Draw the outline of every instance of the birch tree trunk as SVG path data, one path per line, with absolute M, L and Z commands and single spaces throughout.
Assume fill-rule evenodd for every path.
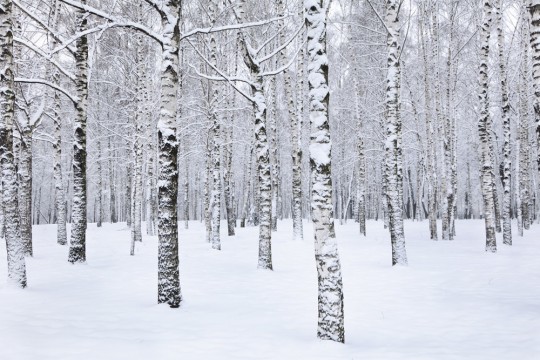
M 403 225 L 403 199 L 401 193 L 403 184 L 401 175 L 402 169 L 401 126 L 401 120 L 399 112 L 400 103 L 399 92 L 400 65 L 399 56 L 400 50 L 399 41 L 399 8 L 400 2 L 396 0 L 387 0 L 386 26 L 388 30 L 387 38 L 388 70 L 387 77 L 385 113 L 387 121 L 385 151 L 386 155 L 385 166 L 385 172 L 387 187 L 386 195 L 389 215 L 389 225 L 392 247 L 392 265 L 407 265 L 407 258 L 405 246 L 405 239 Z
M 364 150 L 363 131 L 362 121 L 360 107 L 360 92 L 357 78 L 354 80 L 355 88 L 356 101 L 355 105 L 358 131 L 357 144 L 358 165 L 357 168 L 357 217 L 359 224 L 360 235 L 366 236 L 366 206 L 365 202 L 366 184 L 366 163 Z
M 33 256 L 32 237 L 32 130 L 29 124 L 26 124 L 20 131 L 20 146 L 18 172 L 18 194 L 19 198 L 18 202 L 19 206 L 20 224 L 21 239 L 22 241 L 25 256 Z
M 530 217 L 529 210 L 530 194 L 529 190 L 530 176 L 529 170 L 530 158 L 529 125 L 529 104 L 528 100 L 529 62 L 529 55 L 528 53 L 529 45 L 525 38 L 527 37 L 528 23 L 525 21 L 522 22 L 522 55 L 520 71 L 520 79 L 518 87 L 519 97 L 519 144 L 520 148 L 519 159 L 519 186 L 521 207 L 522 225 L 525 230 L 529 230 L 530 226 Z M 524 10 L 521 15 L 526 19 L 526 13 Z
M 74 122 L 73 167 L 73 182 L 72 219 L 71 234 L 68 261 L 71 263 L 82 263 L 86 261 L 86 240 L 87 218 L 87 192 L 86 159 L 87 155 L 86 144 L 86 130 L 88 98 L 88 43 L 87 36 L 85 35 L 79 38 L 76 43 L 77 50 L 75 54 L 76 70 L 76 85 L 78 100 L 76 107 L 76 116 Z M 77 32 L 80 33 L 87 30 L 87 21 L 88 14 L 83 10 L 76 9 Z M 86 4 L 86 0 L 82 0 L 81 3 Z
M 181 295 L 179 275 L 177 202 L 178 198 L 178 143 L 176 133 L 177 106 L 179 55 L 181 0 L 167 0 L 161 7 L 161 12 L 163 35 L 161 74 L 161 103 L 160 116 L 158 124 L 158 150 L 159 158 L 158 191 L 158 303 L 167 303 L 172 308 L 180 307 Z
M 18 198 L 17 177 L 14 156 L 13 136 L 15 95 L 14 86 L 13 33 L 12 4 L 11 0 L 0 0 L 0 111 L 2 115 L 0 119 L 0 161 L 2 176 L 2 202 L 4 207 L 5 235 L 8 270 L 8 279 L 17 286 L 23 288 L 27 287 L 26 269 L 23 243 L 21 238 L 18 208 Z
M 343 292 L 340 262 L 336 240 L 333 234 L 334 223 L 332 201 L 331 156 L 331 140 L 328 114 L 329 98 L 330 94 L 328 86 L 328 58 L 326 52 L 326 31 L 327 13 L 329 4 L 324 5 L 324 0 L 304 0 L 307 31 L 309 102 L 310 121 L 311 125 L 310 148 L 310 161 L 312 188 L 311 214 L 314 227 L 315 243 L 315 255 L 318 277 L 318 328 L 317 335 L 319 339 L 344 342 Z
M 220 137 L 221 133 L 220 121 L 216 109 L 219 99 L 219 90 L 217 84 L 210 84 L 212 93 L 210 107 L 210 120 L 212 123 L 212 150 L 211 154 L 212 162 L 212 172 L 213 184 L 211 196 L 211 219 L 212 229 L 211 244 L 213 249 L 221 250 L 220 233 L 221 209 L 221 141 Z M 217 67 L 217 47 L 215 35 L 213 32 L 210 39 L 210 61 L 214 67 Z M 217 1 L 212 0 L 210 3 L 210 16 L 213 23 L 215 23 L 219 8 Z
M 57 243 L 63 245 L 67 245 L 67 237 L 66 220 L 67 216 L 66 201 L 66 196 L 63 182 L 62 165 L 62 132 L 61 109 L 61 100 L 59 91 L 54 91 L 53 117 L 54 135 L 54 142 L 53 146 L 54 154 L 54 162 L 53 169 L 55 188 L 55 203 L 57 218 Z M 58 14 L 60 5 L 59 1 L 55 1 L 51 9 L 51 15 L 53 23 L 53 29 L 57 31 L 58 25 Z M 60 71 L 55 67 L 51 65 L 51 82 L 56 85 L 60 86 Z M 51 50 L 57 47 L 58 43 L 54 36 L 51 42 Z M 53 57 L 56 61 L 57 56 Z
M 296 83 L 297 87 L 296 91 L 297 95 L 297 105 L 296 116 L 290 118 L 291 136 L 292 162 L 292 209 L 293 231 L 293 240 L 303 240 L 302 207 L 302 199 L 303 195 L 302 188 L 302 161 L 301 138 L 301 130 L 303 121 L 304 107 L 304 56 L 304 45 L 300 42 L 301 49 L 298 55 Z M 302 31 L 301 42 L 305 36 Z M 302 14 L 303 16 L 303 7 Z
M 490 153 L 490 147 L 491 135 L 488 90 L 488 71 L 489 49 L 490 32 L 492 20 L 492 6 L 490 0 L 483 0 L 483 22 L 481 28 L 481 44 L 479 74 L 479 90 L 480 118 L 478 123 L 478 127 L 480 142 L 480 147 L 481 185 L 483 200 L 486 235 L 486 251 L 492 252 L 496 252 L 495 222 L 494 213 L 494 192 L 492 179 L 493 167 L 492 157 Z
M 143 148 L 144 124 L 149 121 L 144 110 L 145 104 L 144 94 L 145 88 L 145 78 L 144 74 L 146 70 L 145 58 L 143 52 L 144 48 L 143 35 L 139 33 L 136 36 L 136 56 L 137 78 L 136 82 L 137 86 L 136 93 L 137 99 L 136 106 L 134 144 L 133 191 L 133 202 L 132 235 L 132 242 L 142 242 L 142 192 L 143 182 L 142 178 Z M 139 17 L 142 17 L 142 2 L 139 2 Z
M 535 126 L 537 145 L 537 153 L 540 154 L 540 5 L 540 0 L 529 0 L 530 24 L 530 42 L 533 54 L 532 55 L 533 82 L 534 88 L 534 100 Z M 537 160 L 537 169 L 540 174 L 540 155 Z
M 427 179 L 428 216 L 429 220 L 430 236 L 431 240 L 438 240 L 437 229 L 437 217 L 436 206 L 435 187 L 437 182 L 437 178 L 435 168 L 434 126 L 431 111 L 431 102 L 429 81 L 430 69 L 427 53 L 428 42 L 426 32 L 424 29 L 424 24 L 422 20 L 420 23 L 420 34 L 422 38 L 422 48 L 424 67 L 424 85 L 425 103 L 426 125 L 426 143 L 427 149 L 426 153 L 427 171 L 426 175 Z
M 503 209 L 502 213 L 503 225 L 503 243 L 507 245 L 512 245 L 511 220 L 511 183 L 510 179 L 511 173 L 511 128 L 510 107 L 508 95 L 507 76 L 504 46 L 505 46 L 504 35 L 504 27 L 502 5 L 502 0 L 499 0 L 496 8 L 497 20 L 497 32 L 499 63 L 499 75 L 501 87 L 501 112 L 503 127 L 504 138 L 503 147 L 503 174 L 502 178 L 503 186 Z

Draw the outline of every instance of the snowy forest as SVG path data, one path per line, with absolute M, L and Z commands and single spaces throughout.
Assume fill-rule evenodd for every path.
M 540 0 L 0 0 L 0 238 L 6 239 L 0 250 L 0 358 L 5 359 L 207 359 L 540 359 L 540 103 Z

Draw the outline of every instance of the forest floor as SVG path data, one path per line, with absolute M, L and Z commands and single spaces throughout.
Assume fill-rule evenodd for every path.
M 180 271 L 183 301 L 179 310 L 156 304 L 157 280 L 157 237 L 144 236 L 133 257 L 129 255 L 130 232 L 124 224 L 89 225 L 86 265 L 67 264 L 67 248 L 55 244 L 56 228 L 50 225 L 34 226 L 34 258 L 27 260 L 29 287 L 23 291 L 6 285 L 5 247 L 0 245 L 0 360 L 44 360 L 75 359 L 79 360 L 198 359 L 409 359 L 413 360 L 466 359 L 540 359 L 540 225 L 535 225 L 521 238 L 514 235 L 513 247 L 503 246 L 499 237 L 499 253 L 490 255 L 484 251 L 483 221 L 457 221 L 457 238 L 453 242 L 428 240 L 428 223 L 405 222 L 409 267 L 392 267 L 389 235 L 380 222 L 367 222 L 368 238 L 359 237 L 355 222 L 336 227 L 343 272 L 346 344 L 316 340 L 317 312 L 317 283 L 311 226 L 305 222 L 305 241 L 291 241 L 291 221 L 280 222 L 272 241 L 274 271 L 257 270 L 258 228 L 237 229 L 237 237 L 227 237 L 223 222 L 222 251 L 214 251 L 205 241 L 203 224 L 190 221 L 190 230 L 180 229 Z

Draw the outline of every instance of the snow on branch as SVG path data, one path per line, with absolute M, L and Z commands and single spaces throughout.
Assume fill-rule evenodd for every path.
M 61 43 L 62 43 L 62 40 L 59 35 L 54 32 L 46 23 L 42 21 L 33 14 L 28 10 L 21 4 L 20 4 L 18 0 L 12 0 L 14 5 L 15 5 L 25 14 L 43 28 L 57 41 Z M 70 53 L 75 54 L 75 48 L 66 46 L 65 48 L 70 52 Z
M 285 42 L 280 46 L 276 48 L 273 52 L 265 56 L 260 59 L 258 59 L 258 62 L 261 63 L 270 59 L 276 55 L 288 46 L 291 42 L 295 40 L 300 32 L 304 27 L 303 23 L 292 36 Z
M 46 59 L 71 80 L 75 82 L 76 78 L 75 75 L 74 75 L 67 70 L 62 67 L 59 63 L 54 60 L 47 54 L 37 47 L 35 46 L 30 42 L 25 39 L 14 37 L 13 40 L 18 43 L 19 43 L 24 46 L 33 51 L 37 54 L 41 56 Z
M 181 36 L 181 40 L 192 36 L 198 34 L 206 34 L 224 31 L 233 30 L 238 30 L 252 27 L 256 27 L 266 25 L 270 23 L 282 20 L 288 17 L 286 16 L 280 16 L 282 17 L 277 17 L 265 20 L 253 22 L 235 24 L 216 27 L 200 28 L 194 29 L 182 35 Z
M 233 79 L 230 78 L 221 71 L 215 66 L 207 59 L 200 52 L 193 44 L 189 39 L 186 39 L 189 44 L 190 44 L 201 59 L 215 71 L 236 90 L 243 96 L 248 100 L 253 103 L 255 102 L 255 99 L 236 86 Z M 252 84 L 248 80 L 243 80 L 244 82 Z
M 66 4 L 74 7 L 78 9 L 83 10 L 89 13 L 111 22 L 110 27 L 124 27 L 139 31 L 145 34 L 156 41 L 162 45 L 163 43 L 163 37 L 159 34 L 156 33 L 151 29 L 141 24 L 135 22 L 118 19 L 111 15 L 105 12 L 95 8 L 91 6 L 86 5 L 76 1 L 70 0 L 59 0 Z
M 270 71 L 262 73 L 261 76 L 274 76 L 284 71 L 289 68 L 297 57 L 300 51 L 305 44 L 305 40 L 298 48 L 295 53 L 291 58 L 289 62 L 283 66 L 274 70 L 275 71 Z
M 71 95 L 67 90 L 48 81 L 40 79 L 32 78 L 15 78 L 14 81 L 18 83 L 36 84 L 40 84 L 45 85 L 54 89 L 62 93 L 72 101 L 75 106 L 79 102 L 79 98 L 76 96 Z

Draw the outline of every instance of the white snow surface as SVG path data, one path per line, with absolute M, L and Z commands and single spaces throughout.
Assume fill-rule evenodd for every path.
M 68 247 L 55 244 L 56 226 L 50 225 L 34 226 L 34 258 L 27 259 L 28 289 L 20 290 L 7 285 L 5 246 L 0 246 L 0 360 L 116 359 L 369 359 L 510 359 L 540 359 L 540 225 L 535 225 L 521 238 L 514 234 L 514 247 L 503 246 L 499 238 L 499 253 L 491 254 L 484 252 L 484 224 L 482 220 L 457 221 L 457 236 L 455 241 L 429 241 L 428 222 L 405 222 L 409 267 L 392 267 L 389 237 L 381 222 L 367 221 L 368 238 L 358 236 L 358 224 L 351 222 L 336 229 L 343 274 L 345 314 L 345 344 L 317 340 L 317 284 L 313 245 L 313 227 L 304 221 L 305 241 L 291 241 L 292 221 L 280 222 L 272 238 L 274 271 L 257 270 L 258 228 L 237 228 L 237 237 L 226 237 L 226 226 L 222 226 L 222 251 L 213 250 L 205 240 L 204 224 L 191 221 L 189 230 L 180 228 L 180 266 L 183 301 L 179 310 L 157 304 L 157 237 L 143 236 L 143 243 L 137 243 L 136 256 L 129 256 L 130 232 L 123 224 L 88 225 L 87 264 L 72 265 L 67 262 Z

